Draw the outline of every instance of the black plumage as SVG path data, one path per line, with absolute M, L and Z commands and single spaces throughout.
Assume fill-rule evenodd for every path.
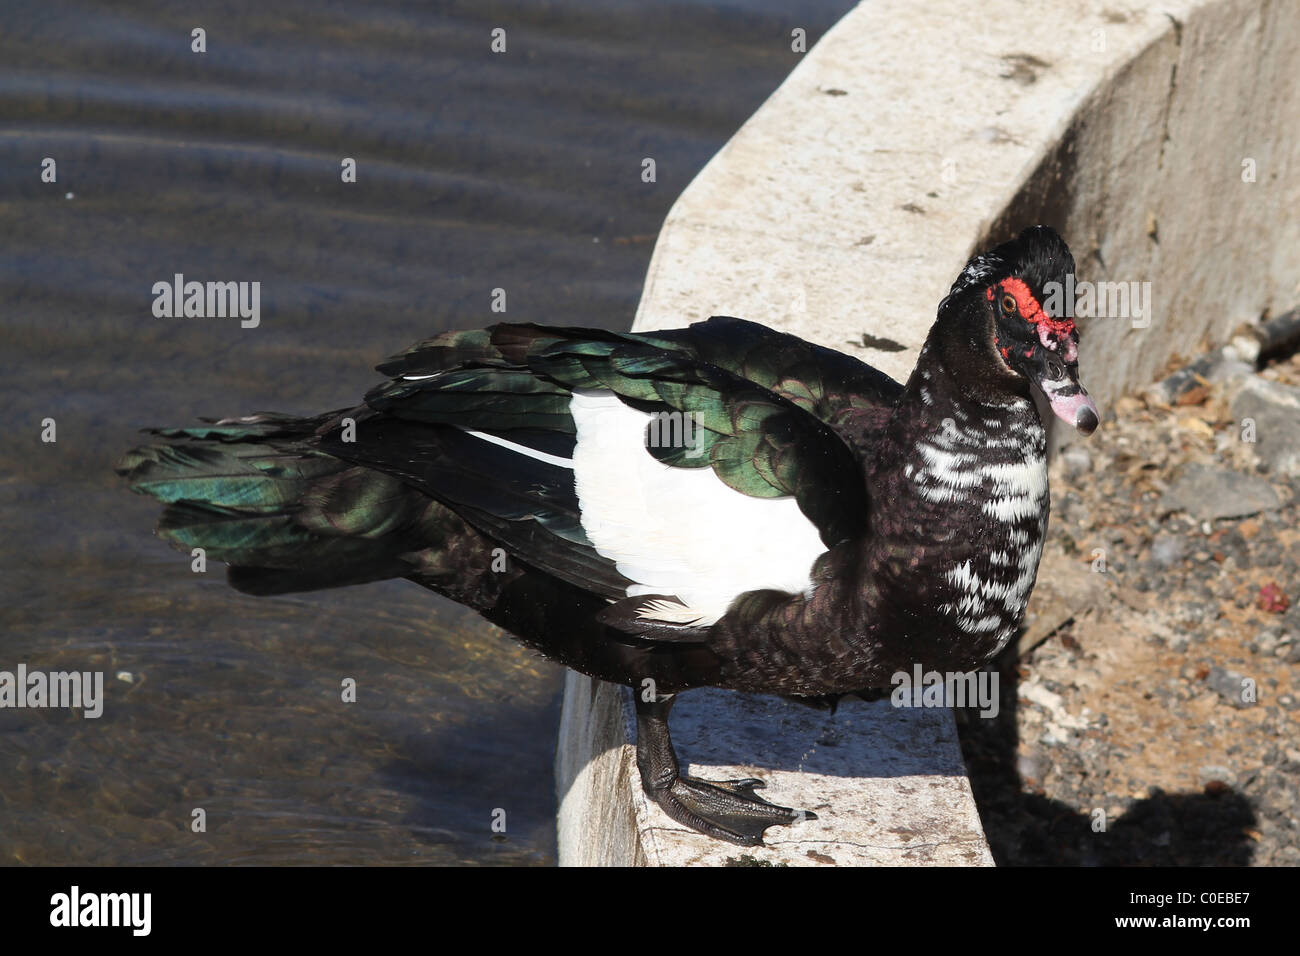
M 434 336 L 379 366 L 390 378 L 356 407 L 308 419 L 267 414 L 154 432 L 165 440 L 130 452 L 118 466 L 135 490 L 165 502 L 158 533 L 179 548 L 199 547 L 228 564 L 231 584 L 250 593 L 271 594 L 404 577 L 466 604 L 556 661 L 598 678 L 642 688 L 651 679 L 658 696 L 639 700 L 638 760 L 647 792 L 677 820 L 734 843 L 757 843 L 766 827 L 798 817 L 753 795 L 753 781 L 714 784 L 680 775 L 666 729 L 673 693 L 708 685 L 814 699 L 888 686 L 895 672 L 972 670 L 998 652 L 1015 632 L 1034 581 L 1048 514 L 1044 429 L 1030 394 L 1037 387 L 1060 416 L 1088 433 L 1098 418 L 1077 377 L 1077 333 L 1068 317 L 1046 315 L 1045 287 L 1074 269 L 1068 250 L 1052 229 L 1037 227 L 969 262 L 942 303 L 915 370 L 905 385 L 850 357 L 740 319 L 720 317 L 684 329 L 636 334 L 518 324 Z M 683 503 L 653 498 L 658 475 L 713 472 L 721 514 L 733 503 L 771 501 L 774 535 L 805 525 L 815 546 L 802 567 L 785 568 L 781 586 L 757 585 L 693 604 L 681 595 L 702 587 L 693 554 L 730 548 L 729 539 L 691 541 L 689 527 L 629 543 L 625 504 L 596 487 L 607 478 L 590 464 L 611 421 L 643 422 L 618 409 L 644 413 L 645 432 L 631 452 L 662 463 L 607 460 L 649 470 L 642 494 L 646 513 Z M 687 422 L 690 440 L 657 441 L 656 427 Z M 650 592 L 649 578 L 682 582 L 677 591 Z M 763 582 L 765 569 L 756 566 L 738 580 Z

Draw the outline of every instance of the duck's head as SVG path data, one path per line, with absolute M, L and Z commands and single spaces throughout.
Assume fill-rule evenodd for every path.
M 1068 300 L 1067 276 L 1074 272 L 1074 260 L 1065 242 L 1053 228 L 1041 225 L 1024 230 L 1018 237 L 970 259 L 953 286 L 946 303 L 960 305 L 964 323 L 968 322 L 988 377 L 1011 385 L 1027 383 L 1042 394 L 1055 415 L 1085 435 L 1092 434 L 1100 420 L 1098 409 L 1079 379 L 1078 358 L 1079 333 L 1072 317 L 1074 304 Z

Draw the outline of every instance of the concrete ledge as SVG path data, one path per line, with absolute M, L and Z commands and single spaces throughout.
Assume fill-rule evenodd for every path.
M 703 688 L 683 695 L 673 710 L 672 731 L 679 759 L 691 774 L 718 781 L 759 775 L 769 784 L 763 795 L 772 801 L 815 812 L 818 819 L 769 831 L 764 848 L 733 847 L 681 827 L 643 795 L 630 742 L 635 739 L 635 719 L 630 690 L 570 672 L 566 683 L 557 774 L 560 795 L 559 840 L 561 865 L 722 865 L 742 863 L 806 865 L 992 865 L 956 741 L 951 711 L 939 709 L 894 710 L 887 702 L 845 701 L 834 715 L 772 698 Z
M 1080 280 L 1152 283 L 1150 315 L 1082 320 L 1081 370 L 1103 410 L 1123 391 L 1147 385 L 1171 361 L 1225 341 L 1236 327 L 1288 309 L 1300 290 L 1300 148 L 1299 21 L 1291 4 L 1240 0 L 1169 0 L 1156 11 L 1094 0 L 1045 3 L 873 0 L 848 13 L 698 176 L 670 211 L 655 248 L 635 328 L 675 327 L 722 313 L 752 319 L 856 355 L 898 378 L 907 377 L 942 296 L 970 253 L 1037 221 L 1054 225 L 1074 248 Z M 850 708 L 832 719 L 780 701 L 695 690 L 677 704 L 672 727 L 682 755 L 705 778 L 756 774 L 769 780 L 771 798 L 820 813 L 823 801 L 835 806 L 816 823 L 768 832 L 775 845 L 751 856 L 779 862 L 990 863 L 962 771 L 950 714 L 892 710 L 885 704 Z M 725 863 L 737 849 L 679 830 L 643 799 L 630 749 L 632 736 L 619 691 L 570 675 L 560 747 L 561 863 Z M 844 736 L 831 765 L 819 740 L 829 728 Z M 895 340 L 901 352 L 863 346 L 863 333 Z M 811 844 L 810 827 L 839 841 Z M 757 766 L 725 766 L 737 759 L 757 760 Z
M 557 792 L 559 797 L 558 838 L 560 865 L 634 866 L 659 864 L 657 848 L 648 837 L 649 829 L 642 821 L 649 819 L 635 761 L 635 719 L 631 709 L 628 689 L 567 670 L 556 763 Z

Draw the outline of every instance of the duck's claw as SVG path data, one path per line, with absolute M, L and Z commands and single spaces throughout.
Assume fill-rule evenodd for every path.
M 645 792 L 674 820 L 710 836 L 745 846 L 763 845 L 763 833 L 768 827 L 789 824 L 816 818 L 815 814 L 770 803 L 752 792 L 766 784 L 756 778 L 722 782 L 709 782 L 686 776 L 677 776 L 666 788 Z

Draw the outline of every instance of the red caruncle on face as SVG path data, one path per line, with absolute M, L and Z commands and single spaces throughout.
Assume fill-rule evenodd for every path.
M 995 289 L 1012 298 L 1016 305 L 1017 312 L 1023 320 L 1036 327 L 1039 340 L 1044 347 L 1054 351 L 1061 351 L 1066 361 L 1073 362 L 1077 357 L 1077 348 L 1074 340 L 1075 324 L 1071 318 L 1053 318 L 1048 316 L 1026 283 L 1018 277 L 1008 277 L 986 291 L 986 297 L 991 301 L 998 297 Z

